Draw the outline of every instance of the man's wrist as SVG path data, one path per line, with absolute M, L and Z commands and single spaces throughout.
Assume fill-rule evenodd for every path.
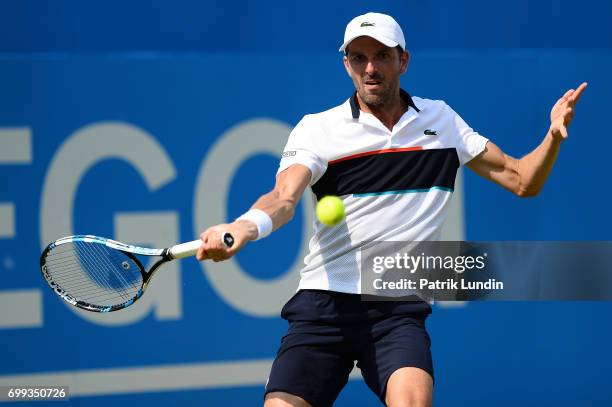
M 241 219 L 236 219 L 235 224 L 240 226 L 242 229 L 246 230 L 246 236 L 247 240 L 256 240 L 258 236 L 258 232 L 257 225 L 253 222 L 249 220 Z
M 552 126 L 550 126 L 546 136 L 546 138 L 549 138 L 552 143 L 561 144 L 561 143 L 564 139 L 560 131 L 557 128 L 557 132 L 556 136 L 554 131 Z

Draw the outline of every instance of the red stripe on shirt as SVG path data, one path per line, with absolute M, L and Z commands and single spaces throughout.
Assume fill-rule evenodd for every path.
M 419 146 L 414 147 L 386 149 L 382 150 L 377 150 L 360 153 L 330 161 L 327 165 L 332 165 L 340 162 L 356 158 L 387 153 L 400 152 L 414 151 L 423 150 L 423 147 Z

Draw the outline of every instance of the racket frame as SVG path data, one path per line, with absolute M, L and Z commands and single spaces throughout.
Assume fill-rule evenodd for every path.
M 90 311 L 102 313 L 115 311 L 126 308 L 131 305 L 143 295 L 152 276 L 163 263 L 173 260 L 175 258 L 171 253 L 171 248 L 159 249 L 153 249 L 130 245 L 110 239 L 100 237 L 91 235 L 75 235 L 61 238 L 49 244 L 42 253 L 40 257 L 40 270 L 45 280 L 54 292 L 71 305 Z M 103 244 L 113 249 L 119 250 L 135 262 L 138 267 L 143 279 L 142 285 L 134 297 L 120 304 L 109 306 L 102 306 L 82 301 L 74 297 L 61 288 L 53 279 L 47 269 L 46 260 L 46 255 L 53 249 L 58 246 L 74 242 L 83 242 L 95 244 Z M 154 263 L 147 272 L 142 264 L 135 254 L 147 256 L 158 256 L 162 258 Z

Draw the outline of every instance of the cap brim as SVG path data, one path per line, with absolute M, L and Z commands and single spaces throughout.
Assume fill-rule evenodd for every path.
M 378 41 L 388 47 L 393 48 L 401 44 L 382 36 L 377 36 L 365 33 L 358 33 L 345 41 L 339 49 L 339 52 L 344 52 L 347 46 L 355 39 L 359 37 L 366 36 L 370 37 Z

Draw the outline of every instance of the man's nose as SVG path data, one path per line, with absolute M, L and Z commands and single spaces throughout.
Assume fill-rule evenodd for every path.
M 376 72 L 377 70 L 377 68 L 373 61 L 372 62 L 371 60 L 366 63 L 365 72 L 368 74 L 372 74 Z

